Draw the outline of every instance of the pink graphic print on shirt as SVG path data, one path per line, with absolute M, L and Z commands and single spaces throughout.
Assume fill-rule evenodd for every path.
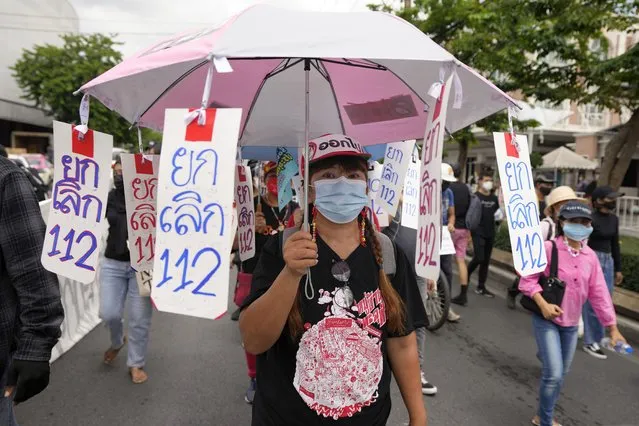
M 318 304 L 328 304 L 324 319 L 312 326 L 307 325 L 307 330 L 302 337 L 297 354 L 296 370 L 293 384 L 299 394 L 309 407 L 324 417 L 331 417 L 336 420 L 342 417 L 350 417 L 375 402 L 378 396 L 378 387 L 383 371 L 383 358 L 381 348 L 381 327 L 386 323 L 385 308 L 379 289 L 364 294 L 364 298 L 349 309 L 339 306 L 339 293 L 320 290 Z

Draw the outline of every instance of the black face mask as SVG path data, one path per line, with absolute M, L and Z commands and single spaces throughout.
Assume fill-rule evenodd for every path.
M 542 195 L 547 196 L 549 195 L 552 190 L 552 188 L 550 187 L 540 187 L 539 190 Z
M 442 181 L 442 192 L 447 190 L 449 188 L 450 184 L 449 182 Z
M 114 175 L 114 184 L 115 188 L 119 191 L 123 191 L 124 187 L 123 179 L 122 175 Z
M 616 209 L 617 205 L 616 201 L 613 201 L 609 202 L 604 202 L 600 203 L 601 206 L 610 210 L 612 210 L 611 211 Z

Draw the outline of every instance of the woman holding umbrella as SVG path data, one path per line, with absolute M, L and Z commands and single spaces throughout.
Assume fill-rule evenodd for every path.
M 327 135 L 310 142 L 310 183 L 309 200 L 313 214 L 310 232 L 298 231 L 288 237 L 272 238 L 263 250 L 253 277 L 252 290 L 243 306 L 240 323 L 244 346 L 247 351 L 258 355 L 258 388 L 253 407 L 252 425 L 307 425 L 312 424 L 385 425 L 391 410 L 390 391 L 391 368 L 399 386 L 413 426 L 427 424 L 419 377 L 419 366 L 414 328 L 424 323 L 425 315 L 410 266 L 404 253 L 395 246 L 389 255 L 386 244 L 393 245 L 388 238 L 374 231 L 363 211 L 367 205 L 367 155 L 359 144 L 343 135 Z M 388 277 L 383 267 L 394 260 L 394 275 Z

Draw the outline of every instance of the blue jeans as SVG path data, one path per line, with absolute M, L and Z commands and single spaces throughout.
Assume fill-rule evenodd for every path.
M 127 300 L 129 305 L 128 316 L 128 354 L 127 363 L 128 367 L 143 367 L 145 363 L 152 312 L 151 298 L 140 296 L 134 270 L 131 267 L 130 262 L 126 262 L 103 258 L 101 267 L 100 298 L 100 317 L 106 324 L 110 330 L 111 348 L 119 348 L 124 344 L 123 315 L 125 304 Z
M 2 393 L 0 396 L 0 425 L 5 426 L 18 426 L 14 415 L 13 402 L 12 398 L 4 398 L 4 389 L 1 389 Z
M 539 395 L 539 407 L 538 412 L 541 426 L 552 426 L 554 408 L 559 397 L 564 378 L 568 372 L 575 353 L 578 336 L 578 326 L 562 327 L 537 315 L 533 315 L 533 327 L 538 349 L 538 357 L 542 363 L 542 374 Z
M 583 308 L 582 314 L 584 325 L 584 330 L 583 341 L 586 346 L 594 343 L 600 343 L 605 334 L 604 326 L 600 323 L 596 315 L 589 302 L 586 301 Z M 607 286 L 612 296 L 614 285 L 614 264 L 613 259 L 610 253 L 595 252 L 599 260 Z

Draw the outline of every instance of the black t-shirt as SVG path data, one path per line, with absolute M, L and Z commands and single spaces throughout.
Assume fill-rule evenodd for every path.
M 544 219 L 546 217 L 544 212 L 547 206 L 547 204 L 545 200 L 539 200 L 538 205 L 539 203 L 539 215 L 540 221 Z
M 305 331 L 299 340 L 291 339 L 287 325 L 272 348 L 257 357 L 257 391 L 253 406 L 253 426 L 303 426 L 326 425 L 371 426 L 385 425 L 391 410 L 390 392 L 391 370 L 387 354 L 386 339 L 393 336 L 387 331 L 385 312 L 378 284 L 378 269 L 371 248 L 359 246 L 346 260 L 352 273 L 348 285 L 354 296 L 353 311 L 339 307 L 347 305 L 341 297 L 343 284 L 332 277 L 331 267 L 340 260 L 330 247 L 318 237 L 319 264 L 310 269 L 315 294 L 313 300 L 307 300 L 304 294 L 305 277 L 301 280 L 299 297 Z M 405 335 L 425 323 L 425 314 L 414 276 L 404 253 L 396 247 L 396 272 L 391 282 L 406 305 Z M 242 308 L 248 306 L 266 292 L 284 267 L 278 238 L 272 238 L 265 245 L 254 273 L 251 292 Z
M 470 201 L 470 190 L 467 185 L 461 182 L 453 182 L 450 184 L 450 188 L 452 191 L 454 196 L 455 210 L 455 228 L 460 229 L 467 229 L 465 221 L 465 217 L 469 207 Z
M 260 254 L 263 248 L 270 236 L 284 229 L 286 223 L 297 207 L 296 203 L 292 202 L 287 205 L 284 210 L 280 211 L 278 207 L 271 207 L 262 200 L 262 213 L 264 214 L 267 225 L 266 231 L 262 234 L 256 232 L 255 239 L 255 256 L 252 258 L 245 261 L 241 264 L 242 271 L 249 274 L 253 273 L 259 259 Z M 256 197 L 254 201 L 254 206 L 256 212 L 258 198 Z
M 588 240 L 588 245 L 595 251 L 612 254 L 615 272 L 621 272 L 621 257 L 619 241 L 619 222 L 618 217 L 614 214 L 605 214 L 595 210 L 592 216 L 592 223 L 593 231 Z
M 481 202 L 482 206 L 482 214 L 480 224 L 475 232 L 479 235 L 485 238 L 493 238 L 495 233 L 495 221 L 494 214 L 499 208 L 499 204 L 497 196 L 493 195 L 485 195 L 478 191 L 476 194 Z

